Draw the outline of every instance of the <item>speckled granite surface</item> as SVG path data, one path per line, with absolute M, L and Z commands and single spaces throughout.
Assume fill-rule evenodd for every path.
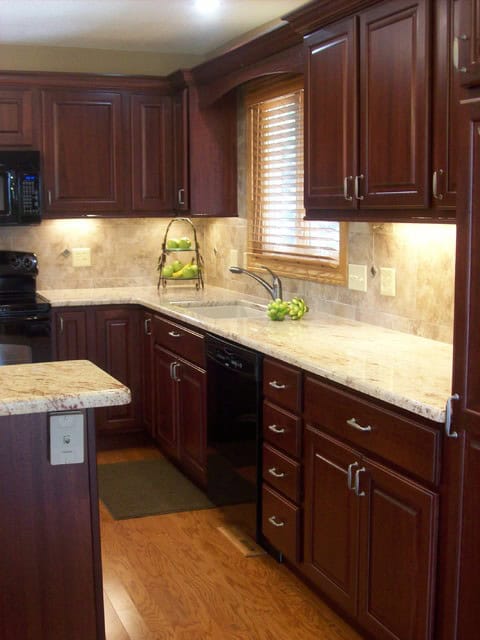
M 176 301 L 203 301 L 211 303 L 238 299 L 238 293 L 209 286 L 202 293 L 180 285 L 158 292 L 155 287 L 132 287 L 105 289 L 49 290 L 40 291 L 55 306 L 61 306 L 134 303 L 158 311 L 220 336 L 234 341 L 376 398 L 438 422 L 443 422 L 445 417 L 445 403 L 451 391 L 452 345 L 341 318 L 323 313 L 309 314 L 300 321 L 271 322 L 266 318 L 247 318 L 214 319 L 203 316 L 193 307 L 175 307 L 172 303 Z M 269 300 L 244 297 L 265 304 Z
M 0 416 L 56 411 L 60 411 L 129 404 L 131 397 L 129 389 L 89 361 L 79 360 L 71 361 L 0 366 Z

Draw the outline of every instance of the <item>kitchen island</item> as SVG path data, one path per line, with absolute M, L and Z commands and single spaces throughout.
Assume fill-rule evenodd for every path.
M 3 517 L 0 532 L 0 637 L 21 640 L 86 640 L 102 640 L 105 636 L 104 627 L 96 471 L 94 407 L 121 405 L 130 402 L 130 390 L 87 360 L 4 366 L 0 368 L 0 511 Z

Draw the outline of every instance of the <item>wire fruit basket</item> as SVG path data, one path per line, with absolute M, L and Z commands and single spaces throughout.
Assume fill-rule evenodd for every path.
M 196 230 L 190 219 L 186 218 L 174 218 L 169 223 L 166 229 L 162 244 L 162 251 L 158 261 L 159 278 L 157 288 L 166 287 L 168 282 L 173 282 L 177 283 L 190 281 L 195 283 L 196 290 L 204 289 L 203 273 L 204 263 L 199 250 L 199 245 Z M 187 224 L 190 228 L 193 236 L 193 241 L 188 237 L 182 237 L 179 241 L 169 236 L 170 228 L 177 223 Z M 177 254 L 190 254 L 191 258 L 188 262 L 184 263 Z

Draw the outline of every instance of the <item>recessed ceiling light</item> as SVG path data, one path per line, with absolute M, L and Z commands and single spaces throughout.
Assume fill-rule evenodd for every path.
M 196 10 L 200 13 L 211 13 L 217 10 L 220 6 L 220 0 L 195 0 L 194 6 Z

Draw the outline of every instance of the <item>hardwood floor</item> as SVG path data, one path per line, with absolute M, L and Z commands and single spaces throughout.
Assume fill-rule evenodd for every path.
M 107 640 L 357 640 L 361 638 L 286 568 L 268 555 L 247 559 L 217 530 L 218 526 L 241 523 L 243 506 L 181 513 L 118 521 L 114 521 L 104 506 L 100 504 L 103 567 Z M 145 459 L 162 455 L 153 447 L 98 452 L 98 463 Z

